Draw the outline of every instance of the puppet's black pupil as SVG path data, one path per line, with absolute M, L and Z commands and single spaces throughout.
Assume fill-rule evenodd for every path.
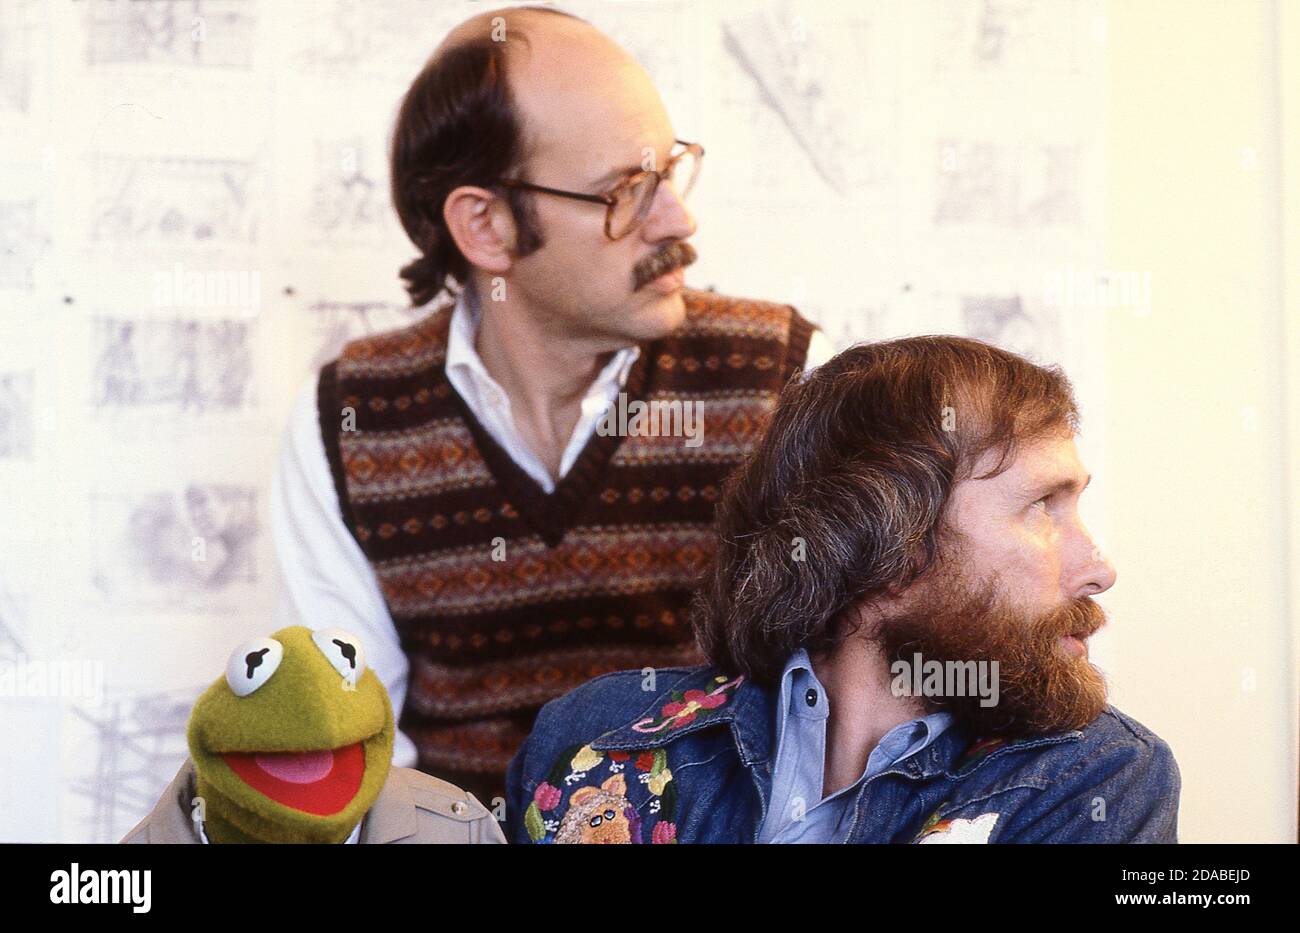
M 269 648 L 264 648 L 246 655 L 245 660 L 247 667 L 246 677 L 251 679 L 255 669 L 261 665 L 264 656 L 269 650 Z
M 355 669 L 356 665 L 356 651 L 355 646 L 339 639 L 332 639 L 333 643 L 339 646 L 343 656 L 348 660 L 350 668 Z

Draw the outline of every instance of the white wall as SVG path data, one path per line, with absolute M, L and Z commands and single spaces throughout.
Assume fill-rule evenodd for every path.
M 1183 772 L 1182 838 L 1187 841 L 1296 841 L 1296 707 L 1295 618 L 1296 552 L 1287 530 L 1297 488 L 1282 463 L 1285 445 L 1297 437 L 1297 410 L 1284 399 L 1285 333 L 1294 344 L 1298 307 L 1284 305 L 1282 235 L 1289 224 L 1293 248 L 1299 211 L 1293 177 L 1289 203 L 1283 202 L 1280 88 L 1296 93 L 1300 50 L 1295 23 L 1300 4 L 1241 2 L 1111 3 L 1108 266 L 1149 271 L 1152 283 L 1150 313 L 1112 312 L 1107 319 L 1106 471 L 1109 477 L 1110 549 L 1121 571 L 1107 602 L 1116 619 L 1112 670 L 1120 704 L 1171 742 Z M 1296 170 L 1296 137 L 1292 134 L 1287 169 Z M 1290 56 L 1289 86 L 1282 81 L 1281 63 Z M 1279 29 L 1282 16 L 1290 18 L 1289 34 Z

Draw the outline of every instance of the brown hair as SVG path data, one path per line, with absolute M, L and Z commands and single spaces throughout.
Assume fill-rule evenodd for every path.
M 789 655 L 801 647 L 814 654 L 833 650 L 847 634 L 838 622 L 843 612 L 877 595 L 902 592 L 931 566 L 948 539 L 942 519 L 955 483 L 970 476 L 983 455 L 993 450 L 1000 457 L 983 478 L 995 476 L 1012 466 L 1019 444 L 1059 431 L 1078 432 L 1078 411 L 1068 379 L 1058 366 L 1043 367 L 982 341 L 954 336 L 924 336 L 854 346 L 785 388 L 764 438 L 725 484 L 716 515 L 717 548 L 692 604 L 692 622 L 701 647 L 715 665 L 766 684 L 775 683 Z
M 414 80 L 399 108 L 390 149 L 390 193 L 402 226 L 422 255 L 399 271 L 414 308 L 429 302 L 448 287 L 448 276 L 462 286 L 469 275 L 469 264 L 453 240 L 442 214 L 449 192 L 462 185 L 492 186 L 502 176 L 521 167 L 529 154 L 521 116 L 509 91 L 507 41 L 497 41 L 486 27 L 482 33 L 437 50 Z M 532 195 L 517 189 L 504 189 L 517 228 L 517 254 L 524 257 L 544 244 L 536 223 Z M 544 13 L 579 18 L 547 7 L 518 7 L 502 13 Z M 521 26 L 511 21 L 507 40 L 529 42 Z

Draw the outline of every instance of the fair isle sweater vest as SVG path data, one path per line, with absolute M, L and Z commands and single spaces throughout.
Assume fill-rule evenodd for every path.
M 712 552 L 712 516 L 722 481 L 762 435 L 783 384 L 803 367 L 812 325 L 791 307 L 685 290 L 686 323 L 665 339 L 645 344 L 624 385 L 626 400 L 700 402 L 703 442 L 691 447 L 682 436 L 594 434 L 553 494 L 546 494 L 483 429 L 447 380 L 444 365 L 451 312 L 449 306 L 403 329 L 354 340 L 320 374 L 318 397 L 320 426 L 344 521 L 370 562 L 411 666 L 408 692 L 399 724 L 418 746 L 419 768 L 466 785 L 486 801 L 500 791 L 508 763 L 529 732 L 540 705 L 597 676 L 613 670 L 694 664 L 701 660 L 686 617 L 693 583 Z

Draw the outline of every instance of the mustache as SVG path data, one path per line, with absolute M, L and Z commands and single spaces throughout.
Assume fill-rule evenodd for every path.
M 1036 627 L 1038 631 L 1053 638 L 1073 636 L 1082 640 L 1091 637 L 1106 624 L 1106 615 L 1101 606 L 1087 596 L 1073 599 L 1056 611 L 1041 618 Z
M 663 247 L 637 264 L 633 271 L 633 291 L 639 290 L 647 284 L 661 276 L 678 268 L 683 268 L 695 262 L 698 255 L 694 247 L 684 240 L 678 240 Z

